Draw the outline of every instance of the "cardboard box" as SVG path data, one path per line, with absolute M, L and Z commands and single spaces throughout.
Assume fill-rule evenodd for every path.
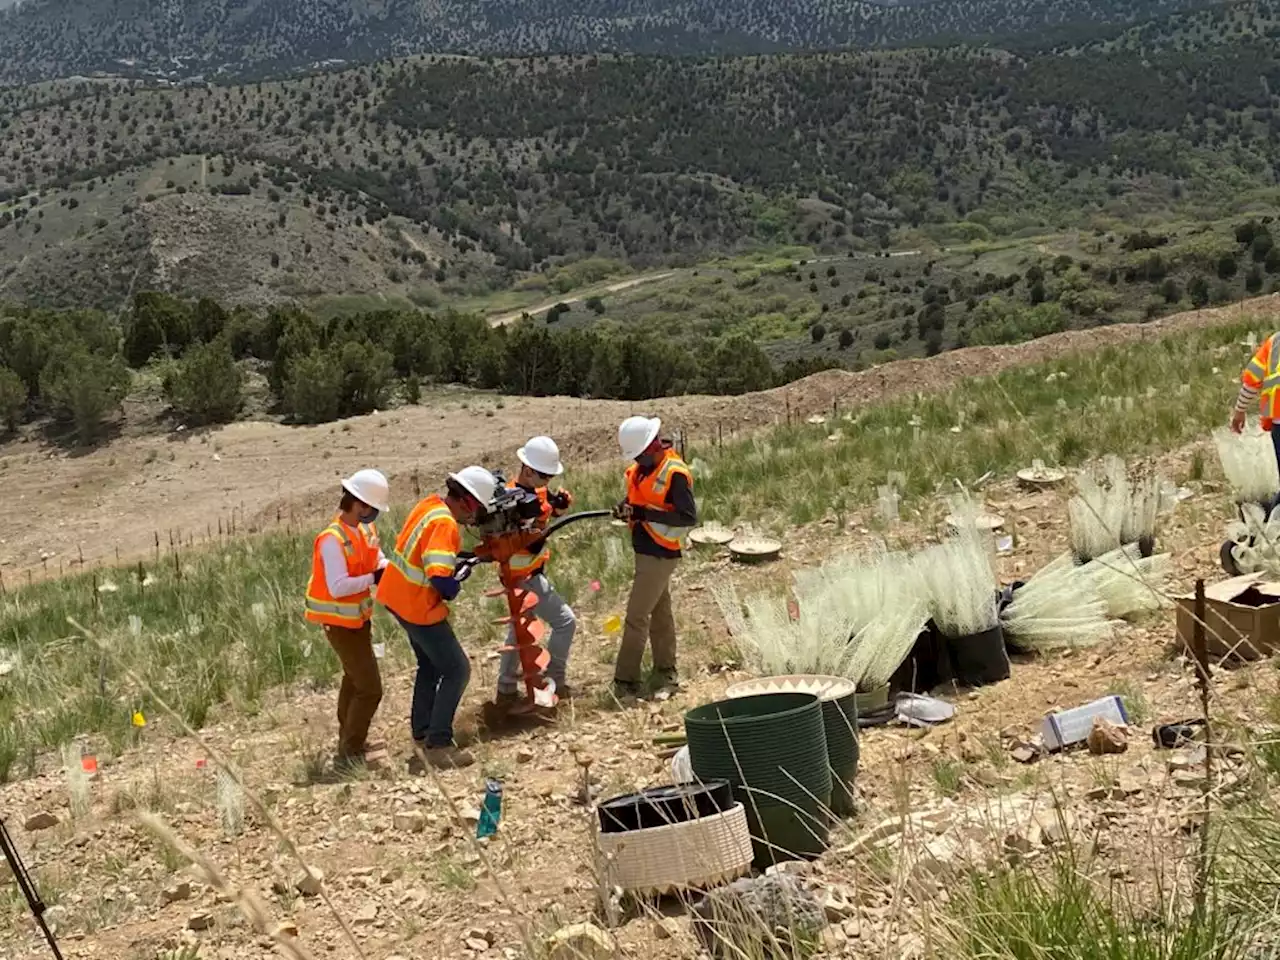
M 1209 657 L 1220 660 L 1226 658 L 1250 661 L 1268 657 L 1280 649 L 1280 582 L 1270 581 L 1265 573 L 1254 573 L 1205 586 L 1205 636 Z M 1179 643 L 1184 645 L 1189 657 L 1194 649 L 1193 641 L 1195 625 L 1195 598 L 1193 592 L 1176 598 L 1176 630 Z

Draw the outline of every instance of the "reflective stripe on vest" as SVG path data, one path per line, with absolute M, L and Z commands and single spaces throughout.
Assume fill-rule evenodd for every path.
M 512 572 L 522 576 L 527 576 L 548 562 L 550 558 L 550 548 L 544 545 L 543 549 L 536 555 L 525 551 L 514 553 L 508 561 L 508 567 Z M 538 496 L 541 506 L 541 510 L 538 525 L 541 529 L 545 525 L 552 512 L 546 487 L 540 487 L 532 491 Z M 506 484 L 508 489 L 516 489 L 520 485 L 514 480 Z
M 304 612 L 306 619 L 317 623 L 359 629 L 372 619 L 373 609 L 373 598 L 367 589 L 358 599 L 334 599 L 327 596 L 327 587 L 324 596 L 316 596 L 311 592 L 323 584 L 324 569 L 318 558 L 319 544 L 324 536 L 333 535 L 338 539 L 347 565 L 347 573 L 351 576 L 351 563 L 361 546 L 354 542 L 343 525 L 336 521 L 318 535 L 313 546 L 313 567 L 312 576 L 304 602 Z M 376 527 L 362 524 L 359 532 L 364 540 L 363 548 L 372 550 L 377 538 Z
M 412 564 L 408 557 L 395 549 L 388 561 L 407 581 L 417 586 L 429 587 L 430 575 L 426 571 L 432 566 L 447 566 L 450 571 L 447 575 L 451 574 L 456 563 L 456 555 L 442 552 L 432 553 L 425 553 L 421 556 L 422 566 L 418 568 Z M 419 521 L 405 542 L 408 553 L 412 555 L 430 523 L 453 516 L 447 508 L 442 506 L 434 508 L 426 513 Z
M 672 475 L 677 473 L 687 476 L 692 484 L 692 473 L 688 466 L 676 455 L 669 452 L 654 476 L 634 485 L 638 487 L 643 483 L 651 483 L 653 502 L 636 504 L 642 506 L 650 506 L 659 510 L 664 502 Z M 641 527 L 651 536 L 655 542 L 669 550 L 682 550 L 686 543 L 688 528 L 680 526 L 674 526 L 656 521 L 646 520 L 640 522 Z
M 1269 341 L 1267 367 L 1261 378 L 1262 383 L 1259 400 L 1262 417 L 1275 420 L 1280 412 L 1280 352 L 1280 334 L 1273 334 Z M 1258 366 L 1255 358 L 1247 369 L 1251 372 Z

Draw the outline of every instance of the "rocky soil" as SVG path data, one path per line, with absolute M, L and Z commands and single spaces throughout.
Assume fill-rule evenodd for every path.
M 871 541 L 865 517 L 854 517 L 840 530 L 832 521 L 793 533 L 777 566 L 739 569 L 722 556 L 699 554 L 686 562 L 676 589 L 682 636 L 706 638 L 683 649 L 684 686 L 674 695 L 620 711 L 604 706 L 609 608 L 585 614 L 571 670 L 580 693 L 557 723 L 477 743 L 477 767 L 423 778 L 409 775 L 406 723 L 411 674 L 392 673 L 375 728 L 391 745 L 392 761 L 383 771 L 342 783 L 313 783 L 306 775 L 332 743 L 333 692 L 285 691 L 255 718 L 223 714 L 194 741 L 159 717 L 147 726 L 142 747 L 101 768 L 90 783 L 90 808 L 74 817 L 66 777 L 55 769 L 0 788 L 0 808 L 48 899 L 68 956 L 151 960 L 160 948 L 198 942 L 205 960 L 276 956 L 271 931 L 294 937 L 317 957 L 508 959 L 545 951 L 558 930 L 588 955 L 694 957 L 692 925 L 680 903 L 622 915 L 614 928 L 599 911 L 590 801 L 669 780 L 668 766 L 651 744 L 653 735 L 679 728 L 683 710 L 716 697 L 740 674 L 706 586 L 722 577 L 746 591 L 812 558 Z M 1086 868 L 1140 896 L 1159 882 L 1186 883 L 1203 768 L 1193 752 L 1156 749 L 1150 725 L 1195 716 L 1198 702 L 1190 665 L 1172 649 L 1173 617 L 1169 610 L 1118 630 L 1111 641 L 1092 649 L 1015 663 L 1013 680 L 978 690 L 946 692 L 958 716 L 933 731 L 888 726 L 863 733 L 858 812 L 836 835 L 830 854 L 798 873 L 824 908 L 824 952 L 839 957 L 919 956 L 945 910 L 956 872 L 963 865 L 1034 860 L 1056 846 L 1075 844 Z M 219 471 L 284 476 L 283 462 L 302 468 L 309 448 L 295 439 L 288 461 L 268 429 L 250 426 L 224 431 L 223 458 L 211 460 L 217 440 L 183 446 L 201 452 L 203 470 L 179 460 L 199 488 L 150 479 L 131 489 L 153 505 L 156 487 L 212 510 L 238 487 L 211 479 Z M 1023 577 L 1066 549 L 1065 491 L 1030 493 L 1001 482 L 985 492 L 988 505 L 1020 530 L 1019 544 L 1000 559 L 1004 579 Z M 1042 755 L 1035 747 L 1035 730 L 1046 711 L 1085 702 L 1120 692 L 1136 707 L 1133 729 L 1116 731 L 1116 753 Z M 1217 539 L 1228 512 L 1226 497 L 1210 483 L 1188 483 L 1192 496 L 1179 505 L 1160 536 L 1175 560 L 1175 591 L 1214 571 Z M 1263 725 L 1277 693 L 1277 673 L 1266 665 L 1214 672 L 1214 713 L 1227 738 L 1246 739 Z M 150 808 L 215 865 L 231 887 L 256 891 L 270 917 L 266 934 L 251 929 L 224 892 L 202 881 L 145 831 L 133 813 Z M 300 863 L 248 800 L 240 823 L 214 768 L 214 754 L 232 762 L 295 845 Z M 38 957 L 44 949 L 13 896 L 0 897 L 0 956 Z M 473 837 L 486 774 L 504 779 L 506 802 L 498 836 L 479 843 Z M 1220 798 L 1244 788 L 1256 774 L 1245 755 L 1224 751 L 1211 774 Z M 509 409 L 483 439 L 456 432 L 468 454 L 529 431 Z M 493 682 L 492 656 L 477 648 L 465 728 Z M 934 534 L 943 508 L 929 503 L 894 532 L 909 543 Z M 1188 450 L 1164 461 L 1166 475 L 1184 481 Z M 817 406 L 823 380 L 796 388 Z M 478 413 L 455 409 L 447 423 L 455 430 Z M 405 433 L 429 413 L 398 412 Z M 545 401 L 543 415 L 568 414 L 566 401 Z M 103 537 L 119 527 L 102 507 Z M 826 377 L 856 392 L 858 377 Z M 737 401 L 745 416 L 766 398 Z M 104 496 L 102 481 L 79 497 Z M 715 401 L 685 400 L 685 412 Z M 413 454 L 406 449 L 399 469 L 411 469 Z M 563 929 L 588 921 L 600 930 Z M 282 504 L 303 491 L 279 491 Z

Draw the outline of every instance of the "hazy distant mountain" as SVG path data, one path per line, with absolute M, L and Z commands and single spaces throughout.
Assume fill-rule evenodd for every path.
M 519 54 L 547 52 L 624 52 L 678 54 L 753 53 L 910 43 L 938 37 L 1034 35 L 1055 27 L 1131 21 L 1199 4 L 1192 0 L 941 0 L 893 5 L 856 0 L 577 0 L 261 0 L 26 0 L 7 12 L 0 26 L 0 81 L 13 82 L 94 71 L 159 73 L 170 76 L 265 73 L 332 60 L 366 60 L 420 52 Z

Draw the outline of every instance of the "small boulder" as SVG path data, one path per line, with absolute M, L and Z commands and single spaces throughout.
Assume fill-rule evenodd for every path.
M 47 811 L 42 811 L 28 817 L 25 822 L 24 826 L 27 831 L 31 832 L 43 830 L 51 828 L 58 824 L 59 820 L 57 816 Z
M 197 911 L 190 915 L 187 922 L 187 928 L 193 931 L 204 931 L 209 929 L 213 924 L 213 918 L 210 913 L 203 911 Z
M 322 888 L 325 874 L 318 867 L 308 867 L 301 877 L 295 883 L 295 887 L 298 893 L 307 897 L 318 896 Z
M 1087 738 L 1088 748 L 1093 755 L 1111 755 L 1125 753 L 1128 748 L 1127 728 L 1112 722 L 1104 717 L 1095 717 L 1094 721 Z
M 282 921 L 274 928 L 274 935 L 278 938 L 284 937 L 295 938 L 299 936 L 299 929 L 296 923 L 292 921 Z
M 611 937 L 604 931 L 590 923 L 579 923 L 560 929 L 550 936 L 546 942 L 546 960 L 612 960 L 616 953 L 615 946 Z
M 169 904 L 186 900 L 190 898 L 191 894 L 191 886 L 189 882 L 183 881 L 174 884 L 164 889 L 162 893 L 162 898 L 165 904 Z
M 782 960 L 810 954 L 819 947 L 827 919 L 822 903 L 793 876 L 784 873 L 740 880 L 727 886 L 710 891 L 693 906 L 693 930 L 701 946 L 717 960 L 746 956 L 757 960 Z
M 425 829 L 426 821 L 425 816 L 422 812 L 414 810 L 403 810 L 396 812 L 393 816 L 393 825 L 395 829 L 402 832 L 419 833 Z

